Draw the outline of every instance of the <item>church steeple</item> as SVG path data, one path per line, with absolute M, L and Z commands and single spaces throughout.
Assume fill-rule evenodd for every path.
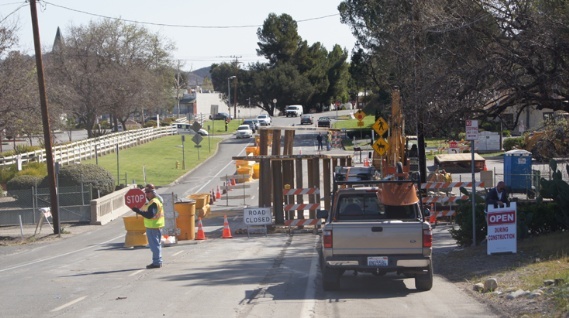
M 53 45 L 52 50 L 52 52 L 56 52 L 60 50 L 64 44 L 64 42 L 63 38 L 61 34 L 60 28 L 58 26 L 57 30 Z

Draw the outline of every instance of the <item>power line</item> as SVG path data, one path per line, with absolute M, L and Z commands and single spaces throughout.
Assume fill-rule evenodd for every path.
M 0 23 L 4 22 L 5 20 L 13 14 L 20 10 L 21 9 L 27 5 L 24 4 L 22 5 L 21 5 L 13 11 L 7 15 L 1 20 L 0 19 Z
M 119 18 L 102 15 L 80 10 L 59 5 L 45 1 L 42 1 L 47 4 L 63 9 L 79 13 L 93 16 L 102 18 L 122 21 L 140 24 L 166 27 L 187 28 L 210 29 L 219 29 L 242 28 L 255 28 L 262 27 L 262 25 L 244 25 L 222 26 L 214 26 L 192 25 L 188 25 L 170 24 L 150 22 Z M 338 16 L 340 14 L 333 14 L 317 17 L 304 19 L 296 21 L 298 23 L 306 22 Z

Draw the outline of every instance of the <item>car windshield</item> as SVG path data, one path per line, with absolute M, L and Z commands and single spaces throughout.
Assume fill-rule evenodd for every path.
M 250 128 L 249 126 L 241 125 L 243 126 L 239 126 L 238 129 L 239 130 L 249 130 Z

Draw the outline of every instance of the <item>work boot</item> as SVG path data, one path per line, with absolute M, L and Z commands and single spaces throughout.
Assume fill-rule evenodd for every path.
M 160 268 L 162 267 L 162 264 L 150 264 L 146 266 L 147 269 L 151 269 Z

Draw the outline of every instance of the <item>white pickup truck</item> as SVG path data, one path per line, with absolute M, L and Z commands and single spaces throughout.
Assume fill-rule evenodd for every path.
M 415 278 L 416 289 L 423 291 L 431 290 L 433 282 L 432 245 L 432 231 L 426 216 L 422 212 L 414 181 L 408 180 L 373 180 L 375 173 L 373 167 L 337 167 L 334 176 L 334 194 L 330 211 L 318 210 L 318 217 L 327 219 L 322 228 L 321 245 L 319 249 L 323 286 L 326 291 L 340 288 L 340 278 L 345 271 L 365 272 L 377 275 L 382 275 L 391 272 Z

